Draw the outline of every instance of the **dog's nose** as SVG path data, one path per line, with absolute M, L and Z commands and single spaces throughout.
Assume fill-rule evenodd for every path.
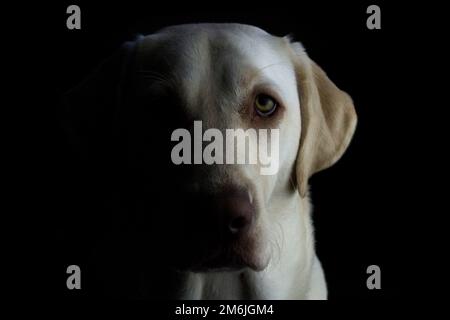
M 218 195 L 219 212 L 222 222 L 222 228 L 225 228 L 227 233 L 234 235 L 237 235 L 247 231 L 252 224 L 255 214 L 255 209 L 247 190 L 238 188 L 228 188 Z

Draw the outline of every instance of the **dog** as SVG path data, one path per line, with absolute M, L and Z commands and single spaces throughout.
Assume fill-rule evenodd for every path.
M 288 37 L 276 37 L 252 25 L 232 24 L 189 24 L 168 27 L 128 43 L 83 83 L 66 94 L 65 99 L 76 144 L 92 155 L 108 154 L 106 162 L 117 159 L 128 167 L 126 177 L 133 176 L 132 182 L 117 187 L 127 194 L 126 204 L 134 203 L 133 239 L 125 251 L 131 250 L 133 258 L 121 263 L 141 265 L 145 276 L 139 280 L 151 292 L 159 283 L 167 288 L 151 296 L 164 295 L 178 299 L 327 299 L 327 288 L 324 273 L 315 250 L 308 180 L 314 173 L 332 166 L 347 149 L 355 130 L 357 118 L 351 98 L 337 87 L 317 64 L 309 58 L 301 44 Z M 174 165 L 168 156 L 173 145 L 169 135 L 177 128 L 184 128 L 192 133 L 194 121 L 202 121 L 204 128 L 215 128 L 222 132 L 226 129 L 279 129 L 279 169 L 275 175 L 260 175 L 260 164 Z M 107 245 L 116 256 L 126 237 L 117 237 Z

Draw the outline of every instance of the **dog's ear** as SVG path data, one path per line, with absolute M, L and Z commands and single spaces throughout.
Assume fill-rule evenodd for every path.
M 332 166 L 343 154 L 350 142 L 356 127 L 357 118 L 353 103 L 349 95 L 342 91 L 330 80 L 322 69 L 306 55 L 303 49 L 298 46 L 294 51 L 294 61 L 300 99 L 301 117 L 301 136 L 296 165 L 296 176 L 298 188 L 302 197 L 306 196 L 308 189 L 308 180 L 314 173 Z
M 126 98 L 127 87 L 130 79 L 130 72 L 134 59 L 136 45 L 137 41 L 126 43 L 110 57 L 106 60 L 82 82 L 78 85 L 64 94 L 62 98 L 63 110 L 61 115 L 62 121 L 62 125 L 67 132 L 71 142 L 75 145 L 76 149 L 83 152 L 87 148 L 91 150 L 101 146 L 113 133 L 115 120 L 117 120 L 119 111 Z

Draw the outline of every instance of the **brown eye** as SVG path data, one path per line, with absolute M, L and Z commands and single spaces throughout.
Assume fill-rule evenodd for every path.
M 263 94 L 260 94 L 256 96 L 255 103 L 255 109 L 258 114 L 259 115 L 265 117 L 270 116 L 276 109 L 278 105 L 278 103 L 271 97 L 267 95 Z

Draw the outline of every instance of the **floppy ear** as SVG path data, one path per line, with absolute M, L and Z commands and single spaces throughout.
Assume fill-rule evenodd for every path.
M 308 179 L 315 173 L 331 166 L 341 157 L 348 146 L 355 130 L 357 119 L 353 103 L 349 95 L 337 88 L 320 67 L 310 59 L 304 51 L 296 50 L 294 60 L 298 85 L 298 90 L 300 98 L 301 118 L 302 123 L 300 145 L 297 157 L 296 168 L 296 177 L 299 190 L 302 197 L 306 196 L 308 189 Z
M 63 105 L 62 124 L 68 133 L 70 139 L 77 149 L 82 152 L 89 150 L 94 150 L 98 147 L 102 148 L 102 145 L 112 136 L 114 129 L 114 125 L 118 118 L 118 114 L 121 106 L 125 101 L 126 97 L 127 86 L 130 76 L 129 72 L 133 62 L 136 42 L 127 42 L 121 48 L 105 61 L 90 75 L 81 83 L 63 95 L 62 99 Z

